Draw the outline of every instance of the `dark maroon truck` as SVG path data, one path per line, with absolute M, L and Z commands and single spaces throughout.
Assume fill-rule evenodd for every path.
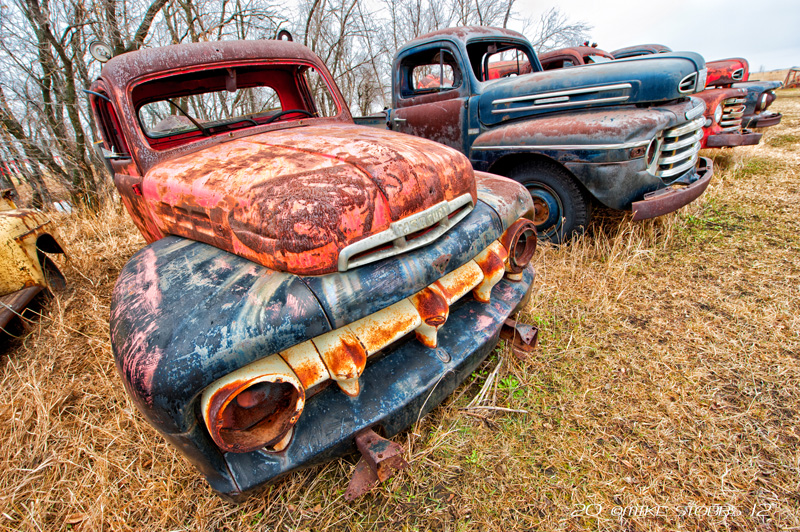
M 734 106 L 738 109 L 743 103 L 744 108 L 738 117 L 740 111 L 736 111 L 736 120 L 741 119 L 741 128 L 760 128 L 769 127 L 779 124 L 782 117 L 781 113 L 768 112 L 767 109 L 777 97 L 774 91 L 782 85 L 778 81 L 748 81 L 749 75 L 749 64 L 745 58 L 731 58 L 708 62 L 708 77 L 707 86 L 728 89 L 746 90 L 743 102 L 737 101 Z M 610 52 L 617 59 L 645 56 L 672 52 L 669 47 L 657 44 L 648 44 L 631 46 Z M 725 142 L 722 136 L 718 141 Z
M 296 469 L 359 450 L 365 456 L 353 494 L 399 463 L 398 450 L 374 432 L 390 437 L 418 420 L 453 391 L 494 348 L 505 320 L 526 303 L 535 271 L 530 264 L 536 245 L 532 202 L 524 187 L 506 178 L 474 171 L 466 157 L 449 147 L 408 135 L 356 126 L 327 68 L 307 47 L 284 41 L 242 41 L 175 45 L 123 54 L 108 61 L 89 93 L 105 156 L 125 206 L 148 243 L 122 270 L 113 293 L 110 328 L 114 358 L 127 390 L 144 417 L 201 471 L 215 491 L 231 499 Z
M 718 148 L 758 144 L 762 134 L 742 128 L 742 119 L 746 108 L 747 90 L 742 88 L 733 88 L 729 85 L 742 78 L 744 70 L 740 66 L 734 59 L 705 63 L 709 73 L 705 90 L 694 95 L 703 100 L 706 106 L 701 148 Z M 594 47 L 580 46 L 551 51 L 539 56 L 544 70 L 586 65 L 614 60 L 614 55 Z M 667 53 L 671 50 L 659 45 L 644 45 L 644 49 L 651 50 L 655 53 Z M 629 49 L 627 53 L 619 53 L 620 58 L 637 57 L 646 54 L 634 54 Z
M 395 56 L 392 72 L 393 107 L 377 125 L 441 142 L 466 154 L 475 169 L 505 175 L 525 185 L 533 199 L 536 211 L 534 220 L 540 237 L 557 243 L 583 230 L 589 220 L 592 200 L 615 209 L 633 210 L 635 220 L 650 218 L 671 212 L 696 199 L 706 188 L 712 176 L 711 161 L 698 157 L 706 106 L 691 96 L 705 87 L 706 72 L 703 58 L 696 54 L 666 54 L 645 60 L 611 61 L 578 70 L 544 70 L 529 42 L 519 33 L 498 28 L 466 27 L 437 31 L 407 43 Z

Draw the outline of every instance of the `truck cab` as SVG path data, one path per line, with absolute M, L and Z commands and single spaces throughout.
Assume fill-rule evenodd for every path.
M 538 235 L 543 239 L 558 243 L 582 231 L 589 219 L 593 200 L 613 209 L 633 210 L 635 220 L 650 218 L 670 212 L 694 200 L 705 190 L 712 176 L 710 160 L 698 157 L 702 135 L 704 104 L 691 96 L 705 87 L 705 61 L 697 54 L 664 54 L 645 61 L 612 61 L 579 70 L 544 70 L 530 43 L 521 34 L 505 29 L 482 27 L 462 27 L 436 31 L 409 42 L 396 53 L 392 73 L 392 107 L 386 119 L 390 129 L 434 140 L 465 153 L 475 169 L 505 175 L 523 184 L 533 198 Z

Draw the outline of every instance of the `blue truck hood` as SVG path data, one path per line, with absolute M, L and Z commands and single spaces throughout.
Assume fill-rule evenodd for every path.
M 612 105 L 665 102 L 687 97 L 704 89 L 706 76 L 705 61 L 698 53 L 681 52 L 656 55 L 577 67 L 537 72 L 515 77 L 486 82 L 480 99 L 479 110 L 481 122 L 490 125 L 530 116 L 581 108 Z

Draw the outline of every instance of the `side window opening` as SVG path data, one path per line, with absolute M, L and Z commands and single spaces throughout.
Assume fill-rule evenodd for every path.
M 421 52 L 405 60 L 402 69 L 404 78 L 403 80 L 402 95 L 407 97 L 421 94 L 439 92 L 455 89 L 461 86 L 462 82 L 461 72 L 454 56 L 450 51 L 441 48 Z
M 104 92 L 99 92 L 91 97 L 92 105 L 98 118 L 100 133 L 104 144 L 104 148 L 113 156 L 119 158 L 126 158 L 130 157 L 130 151 L 121 130 L 120 123 L 113 106 Z

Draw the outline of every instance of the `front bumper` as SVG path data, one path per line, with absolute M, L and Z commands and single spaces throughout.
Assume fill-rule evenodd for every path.
M 730 147 L 754 145 L 758 144 L 762 136 L 763 133 L 749 132 L 723 133 L 709 135 L 706 141 L 706 148 L 715 148 Z
M 759 114 L 743 117 L 742 126 L 744 128 L 760 128 L 771 127 L 779 124 L 783 116 L 779 113 L 764 112 Z
M 527 302 L 535 274 L 533 267 L 528 265 L 520 282 L 504 279 L 494 286 L 490 303 L 484 304 L 468 297 L 453 306 L 446 326 L 439 331 L 439 346 L 434 349 L 427 348 L 412 337 L 387 349 L 387 353 L 376 358 L 364 371 L 360 378 L 361 391 L 357 397 L 349 397 L 334 386 L 330 386 L 309 400 L 295 430 L 291 444 L 282 452 L 274 453 L 259 450 L 247 453 L 227 453 L 223 455 L 225 469 L 206 476 L 213 488 L 225 498 L 239 501 L 247 493 L 296 469 L 310 466 L 356 452 L 354 437 L 363 428 L 380 426 L 385 437 L 391 437 L 413 424 L 447 397 L 480 364 L 496 345 L 504 320 Z M 167 438 L 180 447 L 181 440 L 192 435 L 166 434 Z
M 633 220 L 642 220 L 657 217 L 674 211 L 692 202 L 705 191 L 713 175 L 713 166 L 710 159 L 702 157 L 698 159 L 697 172 L 698 179 L 688 185 L 678 188 L 673 187 L 662 189 L 646 194 L 643 200 L 632 203 Z

